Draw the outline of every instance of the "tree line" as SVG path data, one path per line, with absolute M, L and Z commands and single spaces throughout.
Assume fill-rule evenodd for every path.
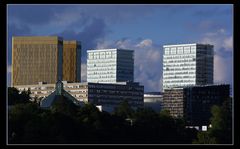
M 20 92 L 14 88 L 8 88 L 8 101 L 10 108 L 8 114 L 8 139 L 10 144 L 59 144 L 57 143 L 66 144 L 188 144 L 195 143 L 200 144 L 204 143 L 208 144 L 215 143 L 231 143 L 231 138 L 227 135 L 231 130 L 229 129 L 230 119 L 225 113 L 227 108 L 216 106 L 212 108 L 213 117 L 211 118 L 212 128 L 206 132 L 199 132 L 193 128 L 185 128 L 185 124 L 184 119 L 171 117 L 168 111 L 164 110 L 158 113 L 149 108 L 140 108 L 133 110 L 125 100 L 115 109 L 113 113 L 109 113 L 104 111 L 100 112 L 96 106 L 90 103 L 80 107 L 74 104 L 62 96 L 58 96 L 56 101 L 50 109 L 43 109 L 39 107 L 37 100 L 29 101 L 31 92 L 27 91 Z M 224 106 L 227 107 L 226 103 Z

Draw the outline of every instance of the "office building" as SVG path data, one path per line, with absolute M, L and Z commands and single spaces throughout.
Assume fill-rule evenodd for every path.
M 98 50 L 88 50 L 87 53 L 87 82 L 104 83 L 127 82 L 133 82 L 134 80 L 134 51 L 132 50 L 118 49 L 100 49 Z
M 140 85 L 138 84 L 140 83 L 128 82 L 120 82 L 112 84 L 106 83 L 92 83 L 88 82 L 80 83 L 69 83 L 65 81 L 61 81 L 63 82 L 64 90 L 70 94 L 79 101 L 85 103 L 89 102 L 94 104 L 98 106 L 101 106 L 102 110 L 109 112 L 112 112 L 116 106 L 118 106 L 122 101 L 127 100 L 130 105 L 132 108 L 143 107 L 143 102 L 144 87 Z M 37 97 L 42 97 L 44 98 L 48 96 L 55 91 L 55 84 L 46 84 L 42 82 L 37 83 L 39 84 L 31 85 L 23 85 L 15 86 L 21 93 L 23 90 L 27 90 L 30 89 L 31 93 L 30 95 L 32 98 Z
M 27 85 L 36 84 L 39 82 L 57 83 L 57 80 L 62 80 L 62 65 L 63 41 L 61 37 L 53 36 L 19 36 L 17 37 L 12 37 L 12 77 L 11 82 L 12 80 L 12 86 L 21 85 Z
M 64 40 L 63 43 L 63 79 L 61 80 L 72 82 L 81 82 L 81 44 L 80 42 L 75 40 L 69 41 Z
M 159 113 L 162 110 L 163 106 L 163 96 L 161 92 L 146 92 L 148 93 L 144 93 L 144 107 L 146 108 L 150 108 L 154 110 L 154 111 Z
M 221 106 L 224 101 L 229 100 L 231 99 L 229 98 L 230 92 L 230 88 L 229 90 L 230 85 L 200 85 L 198 86 L 180 87 L 176 88 L 166 89 L 163 95 L 163 105 L 164 109 L 169 110 L 171 116 L 176 117 L 184 117 L 185 120 L 188 125 L 195 126 L 204 126 L 202 125 L 208 126 L 210 123 L 209 118 L 210 120 L 211 114 L 211 108 L 213 105 L 217 105 Z
M 164 45 L 163 47 L 164 51 L 163 60 L 163 90 L 170 88 L 179 86 L 200 85 L 213 84 L 213 63 L 213 59 L 214 55 L 213 46 L 208 44 L 199 44 L 196 43 L 192 44 L 188 44 L 168 45 Z

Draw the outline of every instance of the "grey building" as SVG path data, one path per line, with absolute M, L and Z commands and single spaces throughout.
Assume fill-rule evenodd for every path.
M 175 117 L 184 117 L 185 120 L 188 125 L 197 126 L 201 126 L 206 125 L 207 127 L 210 123 L 209 118 L 210 120 L 211 114 L 211 107 L 214 105 L 222 105 L 223 102 L 230 99 L 229 97 L 230 85 L 203 85 L 201 86 L 189 86 L 189 87 L 166 89 L 163 95 L 163 101 L 164 109 L 165 109 L 169 110 L 171 115 Z
M 193 43 L 194 44 L 186 44 L 168 45 L 164 45 L 163 47 L 164 51 L 163 60 L 163 90 L 179 86 L 200 85 L 213 84 L 213 76 L 214 64 L 213 66 L 214 58 L 214 53 L 213 46 L 214 45 Z
M 87 82 L 104 83 L 127 82 L 125 81 L 132 82 L 134 81 L 134 51 L 132 50 L 120 49 L 100 49 L 96 50 L 88 50 L 87 53 Z

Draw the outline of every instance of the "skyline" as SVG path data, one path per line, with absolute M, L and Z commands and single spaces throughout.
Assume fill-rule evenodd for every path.
M 7 73 L 9 85 L 9 77 L 11 73 L 11 40 L 11 36 L 44 36 L 48 36 L 55 35 L 60 36 L 67 40 L 79 40 L 82 44 L 82 82 L 86 81 L 86 50 L 92 49 L 113 48 L 127 48 L 135 51 L 135 59 L 134 63 L 135 75 L 135 82 L 140 82 L 145 87 L 145 92 L 152 91 L 160 91 L 162 88 L 162 60 L 163 50 L 162 46 L 167 44 L 202 43 L 214 44 L 214 83 L 227 83 L 232 86 L 233 80 L 232 76 L 233 66 L 233 5 L 225 5 L 221 4 L 215 5 L 151 5 L 81 5 L 8 5 L 8 20 L 7 24 L 8 28 L 8 68 Z

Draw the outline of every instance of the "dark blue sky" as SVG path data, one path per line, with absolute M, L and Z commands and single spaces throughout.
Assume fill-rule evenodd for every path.
M 65 39 L 72 39 L 82 41 L 82 81 L 86 80 L 86 50 L 100 48 L 126 48 L 135 50 L 135 81 L 139 82 L 145 86 L 145 91 L 159 91 L 162 87 L 162 46 L 166 44 L 191 43 L 207 43 L 215 45 L 214 68 L 214 79 L 215 83 L 227 83 L 232 84 L 233 65 L 232 61 L 233 47 L 233 6 L 220 4 L 218 5 L 8 5 L 8 68 L 11 68 L 11 37 L 21 35 L 56 35 L 61 36 Z M 8 78 L 11 74 L 11 69 L 8 69 Z M 10 79 L 7 80 L 9 85 Z

